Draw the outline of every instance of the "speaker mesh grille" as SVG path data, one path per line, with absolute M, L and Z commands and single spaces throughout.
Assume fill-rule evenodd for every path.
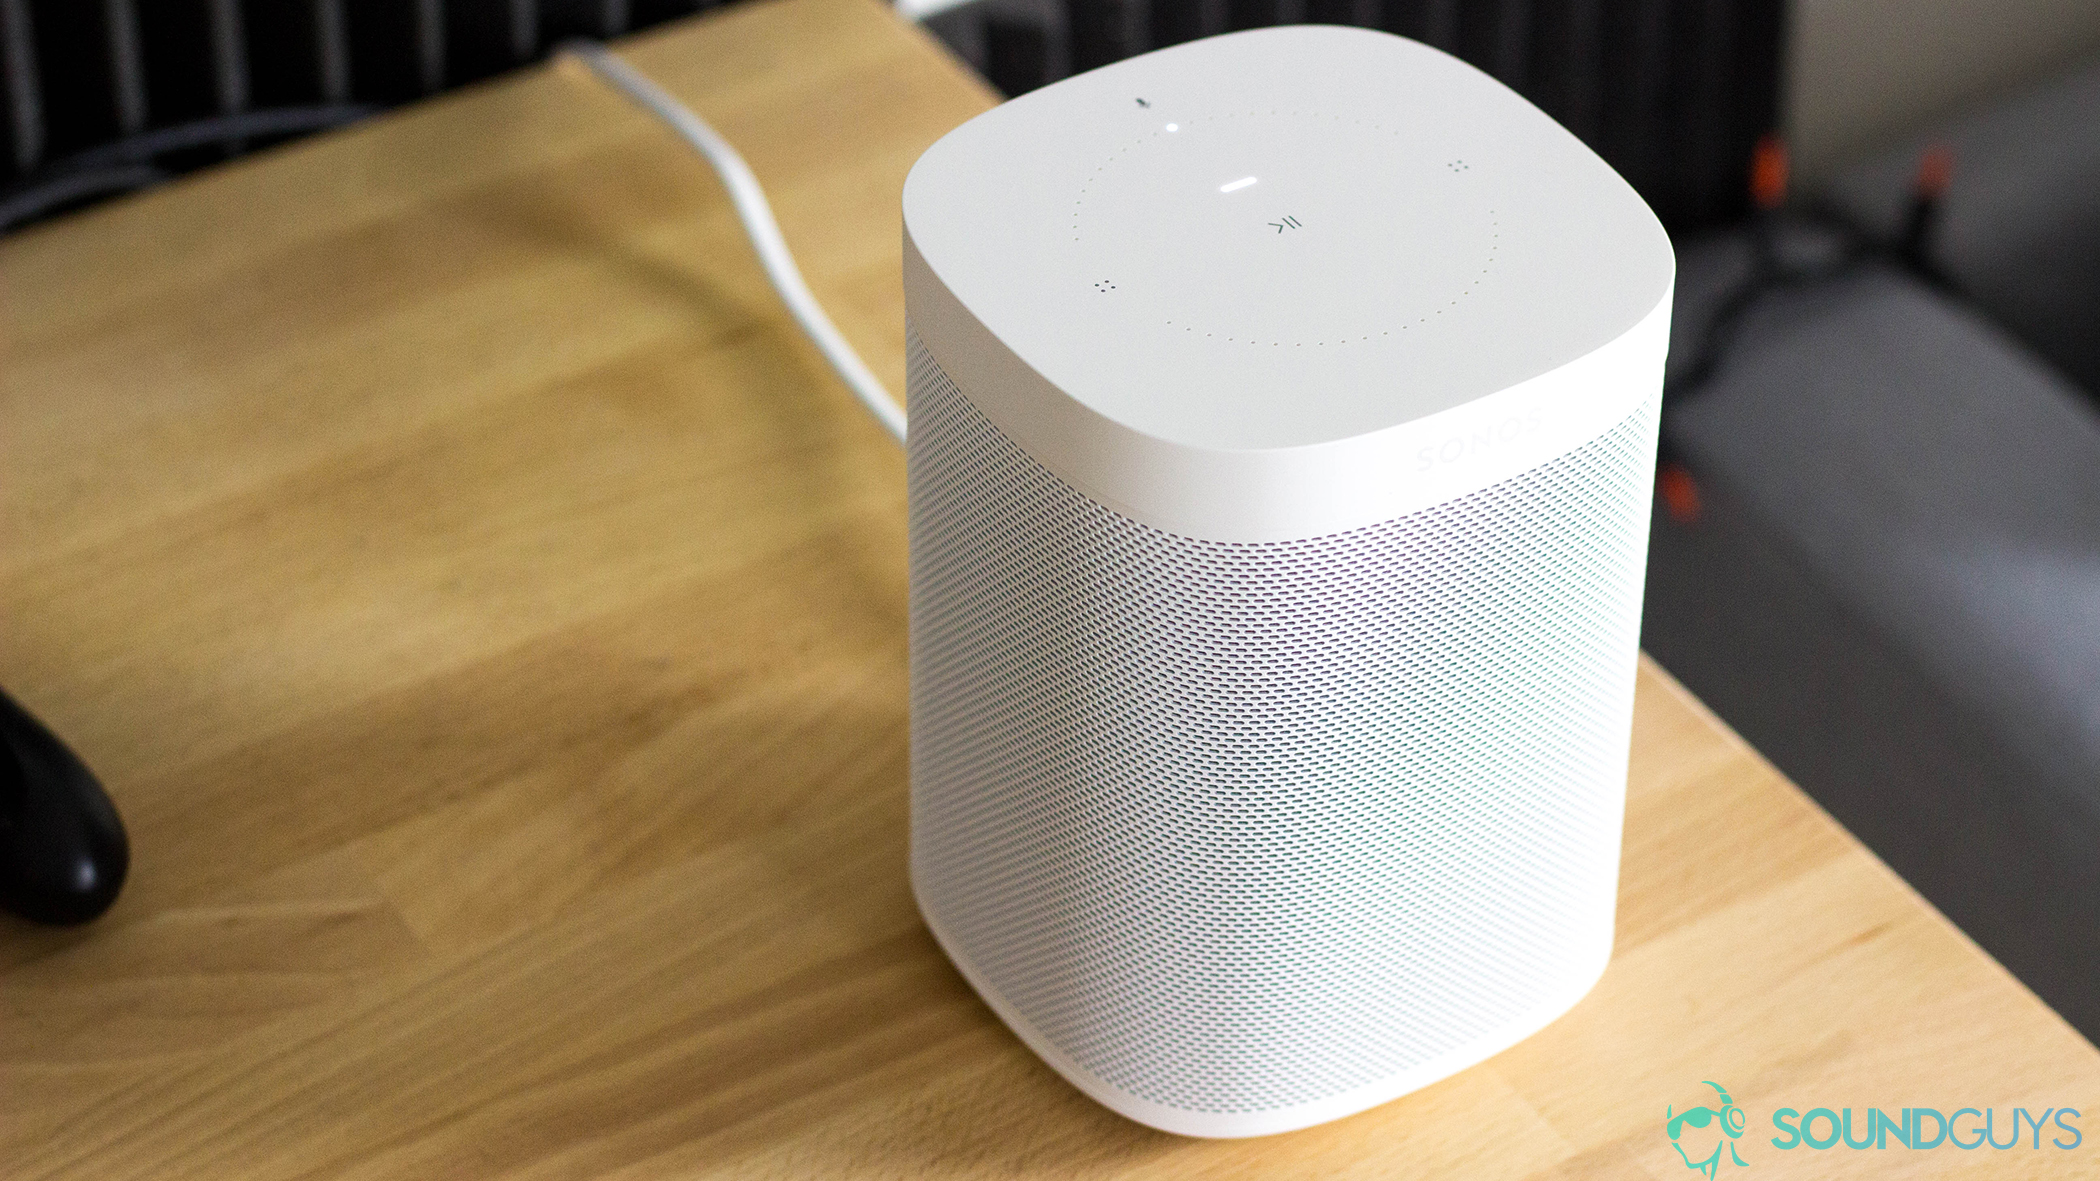
M 1652 402 L 1595 441 L 1506 482 L 1382 524 L 1307 541 L 1221 544 L 1150 529 L 1091 500 L 1030 459 L 972 407 L 912 332 L 909 344 L 914 876 L 920 899 L 960 956 L 1048 1041 L 1106 1083 L 1154 1103 L 1198 1112 L 1252 1112 L 1312 1102 L 1377 1082 L 1489 1036 L 1584 982 L 1609 946 L 1655 434 Z

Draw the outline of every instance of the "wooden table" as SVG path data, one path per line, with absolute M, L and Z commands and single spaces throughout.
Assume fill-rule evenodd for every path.
M 663 131 L 573 67 L 555 66 L 494 83 L 1 242 L 0 678 L 99 768 L 130 822 L 135 870 L 117 909 L 85 931 L 0 926 L 0 1172 L 9 1177 L 1184 1176 L 1687 1177 L 1662 1123 L 1720 1079 L 1753 1117 L 1742 1150 L 1758 1176 L 2088 1175 L 2100 1170 L 2097 1114 L 2080 1153 L 1775 1151 L 1764 1122 L 1776 1106 L 2100 1107 L 2100 1056 L 1651 665 L 1641 674 L 1617 959 L 1592 996 L 1542 1035 L 1437 1086 L 1341 1123 L 1261 1141 L 1197 1142 L 1148 1131 L 1093 1106 L 1035 1060 L 969 992 L 921 928 L 906 887 L 905 521 L 901 456 L 837 385 L 773 300 L 709 172 Z M 780 0 L 633 40 L 628 52 L 748 152 L 821 298 L 892 388 L 902 389 L 898 188 L 918 152 L 993 97 L 929 41 L 864 0 Z

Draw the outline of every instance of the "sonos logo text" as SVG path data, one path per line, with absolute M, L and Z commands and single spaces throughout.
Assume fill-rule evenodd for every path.
M 1513 415 L 1495 423 L 1482 425 L 1466 433 L 1452 436 L 1437 444 L 1422 447 L 1417 454 L 1416 466 L 1418 473 L 1426 473 L 1437 467 L 1451 465 L 1538 431 L 1543 419 L 1545 407 L 1535 407 L 1523 414 Z

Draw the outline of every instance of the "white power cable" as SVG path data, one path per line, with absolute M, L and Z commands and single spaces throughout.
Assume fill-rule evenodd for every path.
M 906 415 L 822 309 L 806 285 L 775 220 L 760 184 L 738 152 L 701 118 L 615 54 L 598 43 L 580 40 L 566 43 L 562 48 L 630 99 L 665 122 L 708 161 L 718 175 L 769 279 L 791 314 L 851 391 L 901 444 L 906 436 Z

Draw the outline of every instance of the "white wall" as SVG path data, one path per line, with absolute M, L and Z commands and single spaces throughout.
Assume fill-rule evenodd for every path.
M 1786 116 L 1798 171 L 1810 180 L 1913 125 L 1960 110 L 1966 104 L 2046 76 L 2083 57 L 2100 55 L 2100 0 L 1793 0 Z

